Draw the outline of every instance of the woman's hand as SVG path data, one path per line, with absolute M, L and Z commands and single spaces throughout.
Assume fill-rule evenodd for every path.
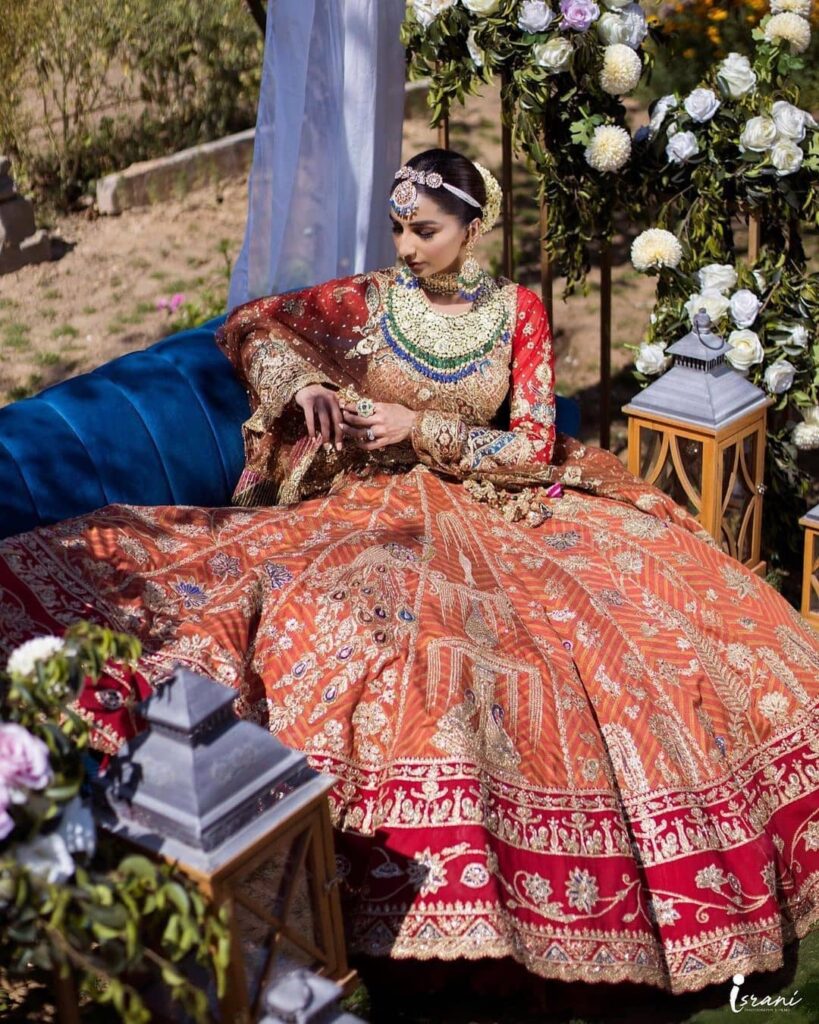
M 373 415 L 368 417 L 358 415 L 354 403 L 341 406 L 344 424 L 344 433 L 356 441 L 362 450 L 371 451 L 402 442 L 409 437 L 417 417 L 417 412 L 395 403 L 375 403 Z
M 320 384 L 313 384 L 300 389 L 294 396 L 295 403 L 303 410 L 308 433 L 311 439 L 315 439 L 317 435 L 316 427 L 318 424 L 318 441 L 334 442 L 337 450 L 341 450 L 343 443 L 343 428 L 340 404 L 337 393 Z

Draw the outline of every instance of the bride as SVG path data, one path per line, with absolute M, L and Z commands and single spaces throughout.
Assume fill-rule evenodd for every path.
M 819 644 L 815 635 L 777 593 L 717 548 L 683 508 L 627 473 L 615 456 L 556 434 L 552 339 L 545 309 L 531 291 L 485 273 L 470 253 L 499 210 L 501 193 L 491 174 L 453 151 L 430 150 L 401 167 L 389 202 L 399 266 L 247 303 L 231 313 L 219 341 L 249 391 L 252 415 L 243 428 L 247 461 L 230 509 L 116 506 L 8 540 L 0 547 L 0 600 L 6 607 L 5 646 L 87 616 L 140 637 L 144 650 L 137 679 L 115 670 L 81 699 L 81 712 L 95 724 L 97 745 L 110 752 L 131 732 L 131 701 L 181 661 L 237 689 L 236 708 L 338 779 L 331 794 L 352 950 L 373 956 L 442 960 L 513 957 L 535 975 L 570 980 L 643 982 L 678 993 L 783 963 L 783 946 L 819 920 Z

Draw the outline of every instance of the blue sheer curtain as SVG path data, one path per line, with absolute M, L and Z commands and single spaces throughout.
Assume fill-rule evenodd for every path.
M 249 299 L 391 264 L 394 259 L 386 203 L 392 178 L 400 162 L 404 95 L 404 55 L 398 35 L 405 5 L 404 0 L 269 0 L 263 73 L 249 194 L 248 217 L 244 242 L 231 279 L 229 309 Z

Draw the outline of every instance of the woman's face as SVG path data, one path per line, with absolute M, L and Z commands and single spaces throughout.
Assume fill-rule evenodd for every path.
M 393 234 L 397 254 L 407 262 L 413 274 L 422 279 L 435 274 L 457 272 L 462 264 L 467 241 L 477 236 L 478 218 L 467 227 L 455 216 L 446 212 L 429 196 L 419 194 L 417 212 L 409 219 L 400 218 L 390 210 Z

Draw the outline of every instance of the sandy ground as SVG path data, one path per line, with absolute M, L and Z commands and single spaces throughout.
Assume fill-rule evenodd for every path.
M 234 260 L 242 243 L 246 211 L 246 181 L 237 180 L 156 206 L 129 211 L 118 217 L 94 217 L 93 212 L 64 217 L 48 227 L 62 240 L 60 259 L 0 277 L 0 404 L 19 399 L 132 350 L 142 348 L 173 331 L 174 316 L 157 308 L 157 302 L 178 293 L 209 315 L 226 298 L 226 258 Z M 591 439 L 596 432 L 599 327 L 599 288 L 592 273 L 588 295 L 555 304 L 555 329 L 559 354 L 557 378 L 560 392 L 580 396 L 585 429 Z M 653 295 L 653 281 L 636 274 L 623 258 L 625 239 L 620 239 L 613 277 L 613 372 L 615 376 L 629 363 L 631 355 L 622 345 L 639 341 L 647 323 Z M 497 95 L 472 99 L 453 121 L 451 144 L 500 171 L 500 133 Z M 538 289 L 537 226 L 532 219 L 534 189 L 523 168 L 515 169 L 521 220 L 515 243 L 520 255 L 517 279 Z M 437 134 L 421 115 L 405 121 L 405 157 L 437 143 Z M 502 235 L 498 227 L 481 243 L 484 258 L 499 260 Z M 615 382 L 614 409 L 636 390 L 628 372 Z M 613 437 L 616 449 L 625 442 L 623 423 L 614 423 Z

